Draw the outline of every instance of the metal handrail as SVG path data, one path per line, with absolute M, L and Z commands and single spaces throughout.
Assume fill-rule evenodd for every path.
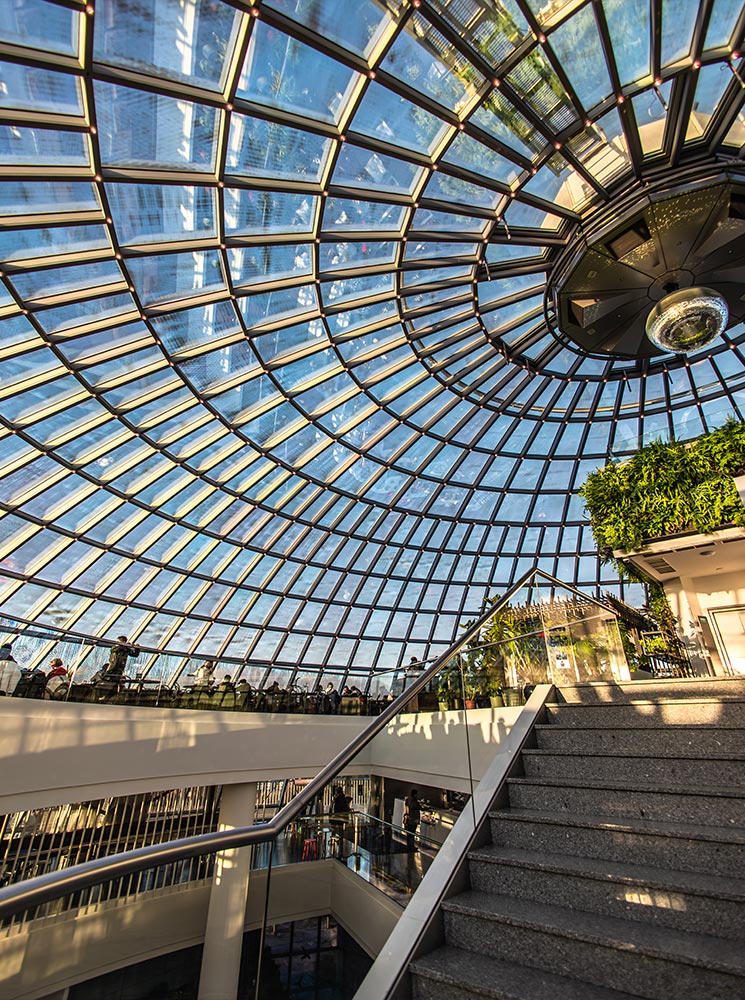
M 54 871 L 0 889 L 0 919 L 6 918 L 65 895 L 146 869 L 198 856 L 274 840 L 312 801 L 405 706 L 470 640 L 535 575 L 549 576 L 535 566 L 524 575 L 441 655 L 393 701 L 359 733 L 285 806 L 268 823 L 197 835 L 164 843 L 141 847 Z

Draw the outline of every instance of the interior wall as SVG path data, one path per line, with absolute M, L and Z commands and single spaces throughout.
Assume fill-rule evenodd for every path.
M 350 716 L 276 716 L 245 713 L 196 712 L 0 698 L 0 814 L 112 796 L 201 785 L 219 785 L 275 779 L 312 777 L 369 724 L 369 718 Z M 470 789 L 466 735 L 467 728 L 474 777 L 478 778 L 495 753 L 510 753 L 510 732 L 520 712 L 519 708 L 469 710 L 467 727 L 461 711 L 398 716 L 358 756 L 346 774 L 377 774 L 464 792 Z
M 0 939 L 0 967 L 3 971 L 0 998 L 7 1000 L 40 1000 L 73 984 L 155 956 L 202 943 L 206 923 L 210 884 L 198 883 L 150 893 L 129 901 L 113 900 L 77 915 L 73 912 L 39 920 Z M 402 912 L 401 907 L 336 861 L 324 861 L 278 867 L 272 871 L 268 923 L 277 924 L 330 913 L 372 957 L 377 955 Z M 245 930 L 261 927 L 266 885 L 266 871 L 251 872 Z
M 715 631 L 711 610 L 745 605 L 745 567 L 733 570 L 694 576 L 684 576 L 664 583 L 665 591 L 695 663 L 696 652 L 703 642 L 715 673 L 720 675 L 728 672 L 716 644 L 707 641 L 702 633 L 698 622 L 699 617 L 707 617 L 711 630 Z

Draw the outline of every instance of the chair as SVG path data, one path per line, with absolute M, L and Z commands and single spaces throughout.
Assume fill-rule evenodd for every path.
M 27 671 L 23 671 L 12 693 L 12 697 L 28 697 L 28 691 L 31 684 L 31 673 Z

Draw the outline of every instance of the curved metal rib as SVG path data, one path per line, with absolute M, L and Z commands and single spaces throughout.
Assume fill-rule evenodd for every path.
M 553 578 L 534 567 L 524 575 L 468 629 L 377 717 L 345 747 L 285 806 L 268 823 L 198 835 L 169 842 L 141 847 L 51 872 L 0 889 L 0 920 L 64 895 L 146 869 L 192 857 L 274 840 L 282 831 L 405 706 L 453 656 L 457 654 L 492 616 L 508 603 L 512 596 L 523 588 L 534 575 L 541 575 L 556 583 Z

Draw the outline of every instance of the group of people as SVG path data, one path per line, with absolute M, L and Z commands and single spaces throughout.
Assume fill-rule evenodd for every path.
M 67 689 L 68 681 L 68 673 L 61 659 L 57 657 L 50 659 L 48 673 L 39 667 L 29 670 L 24 670 L 13 657 L 12 644 L 0 645 L 0 695 L 15 696 L 59 697 L 61 692 Z
M 69 689 L 71 677 L 61 658 L 53 657 L 49 662 L 47 672 L 39 666 L 30 669 L 23 669 L 13 657 L 13 643 L 6 643 L 0 647 L 0 695 L 21 697 L 54 698 L 63 697 Z M 127 636 L 118 636 L 115 643 L 111 648 L 107 665 L 94 675 L 92 682 L 112 686 L 121 682 L 129 659 L 140 655 L 137 647 L 129 643 Z
M 305 693 L 295 689 L 284 689 L 276 680 L 263 689 L 253 688 L 245 677 L 234 683 L 231 675 L 227 674 L 218 682 L 216 676 L 216 661 L 208 660 L 203 663 L 193 672 L 186 675 L 187 678 L 193 678 L 191 686 L 192 691 L 201 691 L 207 693 L 234 692 L 238 695 L 255 694 L 265 699 L 278 698 L 284 695 L 291 695 Z M 340 693 L 330 681 L 324 689 L 320 689 L 312 694 L 328 715 L 340 713 L 343 698 L 362 698 L 363 694 L 359 687 L 346 685 Z

